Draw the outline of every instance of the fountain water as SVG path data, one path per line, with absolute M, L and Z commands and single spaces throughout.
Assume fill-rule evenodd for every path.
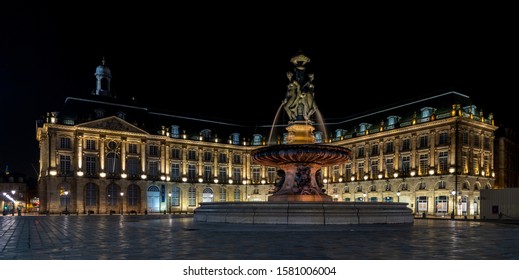
M 305 64 L 311 60 L 302 54 L 293 57 L 291 61 L 294 65 L 294 71 L 287 73 L 289 83 L 286 97 L 279 108 L 274 121 L 273 130 L 282 108 L 289 117 L 289 122 L 285 129 L 286 136 L 283 144 L 279 143 L 262 147 L 252 151 L 251 156 L 254 163 L 266 166 L 274 166 L 278 168 L 279 179 L 272 193 L 268 198 L 268 202 L 225 202 L 203 203 L 195 211 L 195 221 L 205 222 L 247 223 L 268 224 L 349 224 L 372 223 L 412 223 L 413 219 L 411 210 L 406 207 L 406 203 L 362 202 L 334 202 L 331 196 L 327 195 L 323 187 L 321 167 L 347 163 L 351 158 L 351 151 L 343 147 L 316 143 L 314 131 L 314 116 L 315 114 L 324 128 L 322 117 L 314 101 L 314 95 L 313 74 L 305 74 Z M 326 131 L 321 127 L 323 135 L 326 140 Z M 271 144 L 272 131 L 269 140 Z

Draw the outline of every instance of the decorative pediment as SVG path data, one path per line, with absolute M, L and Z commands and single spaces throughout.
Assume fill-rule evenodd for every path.
M 148 134 L 147 132 L 121 119 L 115 116 L 112 116 L 101 119 L 84 123 L 76 126 L 80 128 L 85 128 L 102 129 L 120 131 L 136 133 L 141 133 Z

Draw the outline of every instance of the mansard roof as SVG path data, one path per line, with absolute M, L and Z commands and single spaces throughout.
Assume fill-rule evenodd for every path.
M 123 101 L 102 96 L 91 96 L 87 98 L 68 97 L 58 115 L 59 123 L 89 127 L 95 126 L 107 128 L 117 126 L 115 117 L 122 119 L 131 125 L 118 125 L 126 131 L 140 133 L 148 133 L 154 135 L 160 135 L 165 129 L 169 131 L 173 126 L 177 127 L 180 134 L 186 134 L 190 137 L 197 137 L 205 130 L 209 130 L 211 138 L 227 139 L 236 132 L 240 135 L 240 141 L 244 139 L 250 141 L 255 133 L 263 136 L 266 141 L 269 136 L 273 123 L 247 122 L 239 119 L 230 121 L 193 115 L 184 113 L 180 114 L 168 109 L 139 106 L 132 101 Z M 445 93 L 401 101 L 381 108 L 358 114 L 341 118 L 325 119 L 325 126 L 328 136 L 333 135 L 335 131 L 340 130 L 344 131 L 343 135 L 352 135 L 362 129 L 378 129 L 382 125 L 386 126 L 385 129 L 408 125 L 414 119 L 419 120 L 433 114 L 439 117 L 449 117 L 454 105 L 465 113 L 480 117 L 483 112 L 479 111 L 468 96 L 457 92 L 452 91 Z M 106 117 L 115 116 L 111 120 L 111 126 L 106 123 Z M 391 118 L 398 123 L 394 126 L 388 127 Z M 484 118 L 488 120 L 493 118 L 487 114 Z M 104 122 L 95 122 L 100 119 L 105 119 Z M 282 127 L 288 124 L 275 124 Z M 316 125 L 316 132 L 321 128 Z

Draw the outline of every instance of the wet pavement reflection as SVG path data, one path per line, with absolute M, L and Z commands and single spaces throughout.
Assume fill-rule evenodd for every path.
M 195 223 L 191 217 L 173 216 L 119 216 L 92 215 L 88 216 L 48 216 L 0 217 L 0 259 L 41 260 L 89 260 L 93 259 L 164 260 L 198 260 L 202 259 L 233 260 L 263 259 L 267 260 L 288 259 L 311 260 L 315 259 L 330 260 L 510 260 L 519 259 L 519 226 L 486 222 L 431 219 L 418 219 L 411 225 L 253 225 Z

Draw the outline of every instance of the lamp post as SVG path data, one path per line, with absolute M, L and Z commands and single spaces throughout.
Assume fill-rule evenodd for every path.
M 454 219 L 455 215 L 455 207 L 456 205 L 455 196 L 457 193 L 458 181 L 457 167 L 454 166 L 449 168 L 449 172 L 454 175 L 454 189 L 451 193 L 453 196 L 453 207 L 451 215 L 451 219 Z
M 15 195 L 16 191 L 14 190 L 11 191 L 11 192 L 13 196 L 12 201 L 13 201 L 12 204 L 13 204 L 12 215 L 12 216 L 16 215 L 14 214 L 15 208 Z
M 122 192 L 120 192 L 121 200 L 121 215 L 123 215 L 123 208 L 124 198 L 123 200 L 124 193 Z
M 452 204 L 453 209 L 452 207 L 451 219 L 454 219 L 455 217 L 455 210 L 456 204 L 455 206 L 456 202 L 455 203 L 456 196 L 456 192 L 454 189 L 451 193 L 453 197 L 453 206 Z
M 399 192 L 398 190 L 396 194 L 397 194 L 397 202 L 399 202 L 399 198 L 401 194 L 400 190 Z
M 68 195 L 69 191 L 65 191 L 64 193 L 65 197 L 65 215 L 68 215 Z
M 245 185 L 245 191 L 246 199 L 248 202 L 249 197 L 248 192 L 248 183 L 247 179 L 244 179 L 242 182 L 243 185 Z
M 168 194 L 169 200 L 168 198 L 169 207 L 168 205 L 169 214 L 171 214 L 171 208 L 172 200 L 171 202 L 172 197 L 172 193 L 170 191 Z

